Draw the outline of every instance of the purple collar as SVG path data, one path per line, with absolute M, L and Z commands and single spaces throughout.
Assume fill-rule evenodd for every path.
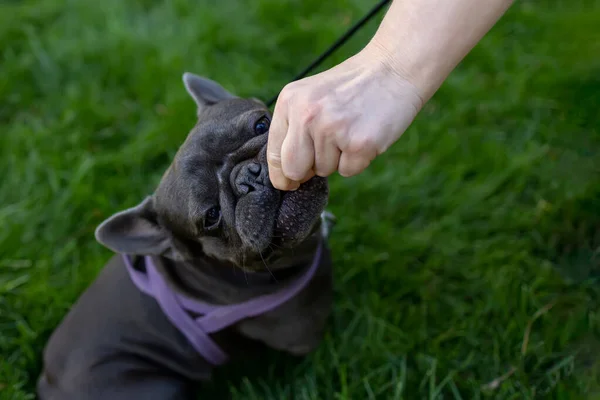
M 198 353 L 215 366 L 225 364 L 228 360 L 228 356 L 212 339 L 209 335 L 248 317 L 254 317 L 274 309 L 286 302 L 296 295 L 304 288 L 314 275 L 318 267 L 322 252 L 322 240 L 320 240 L 311 265 L 301 277 L 286 287 L 274 293 L 257 297 L 242 303 L 227 305 L 213 305 L 197 301 L 171 290 L 149 256 L 144 256 L 146 273 L 134 268 L 128 255 L 123 255 L 124 261 L 133 283 L 144 293 L 155 298 L 166 316 L 188 340 Z M 188 312 L 201 315 L 194 319 Z

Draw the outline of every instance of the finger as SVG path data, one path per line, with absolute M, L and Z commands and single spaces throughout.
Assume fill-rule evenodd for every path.
M 285 177 L 282 170 L 281 161 L 281 153 L 282 145 L 288 131 L 287 114 L 287 103 L 278 100 L 276 104 L 268 135 L 267 154 L 267 161 L 269 173 L 269 178 L 272 184 L 276 189 L 283 190 L 289 190 L 297 188 L 298 184 Z
M 326 177 L 335 172 L 338 167 L 341 153 L 339 149 L 332 139 L 332 135 L 320 134 L 312 136 L 318 136 L 313 138 L 315 145 L 315 174 L 322 177 Z
M 302 184 L 306 182 L 315 176 L 315 172 L 311 169 L 309 172 L 299 183 Z
M 287 134 L 282 145 L 281 153 L 282 161 L 282 170 L 284 175 L 289 179 L 298 182 L 306 178 L 310 173 L 314 165 L 314 146 L 311 135 L 309 134 L 307 125 L 292 120 L 289 125 Z
M 361 154 L 343 152 L 341 154 L 338 166 L 338 171 L 341 176 L 345 177 L 349 177 L 354 176 L 362 172 L 369 166 L 372 159 Z

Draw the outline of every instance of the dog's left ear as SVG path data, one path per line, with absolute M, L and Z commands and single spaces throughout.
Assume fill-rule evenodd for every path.
M 148 197 L 137 206 L 117 213 L 112 216 L 99 225 L 95 232 L 95 236 L 97 241 L 106 247 L 118 253 L 126 254 L 149 255 L 160 255 L 166 253 L 171 247 L 171 243 L 169 235 L 157 222 L 156 215 L 151 197 Z
M 223 100 L 229 99 L 237 97 L 230 93 L 219 84 L 212 80 L 198 76 L 187 71 L 183 76 L 183 81 L 186 89 L 196 103 L 199 111 L 203 108 L 210 105 L 215 104 Z

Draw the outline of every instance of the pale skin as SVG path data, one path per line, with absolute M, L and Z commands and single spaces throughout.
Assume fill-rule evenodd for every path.
M 394 0 L 372 40 L 357 54 L 329 70 L 286 85 L 278 97 L 270 127 L 267 156 L 271 183 L 280 190 L 295 190 L 303 182 L 315 175 L 328 176 L 336 172 L 347 178 L 363 172 L 377 156 L 383 153 L 400 138 L 423 107 L 457 65 L 495 24 L 510 6 L 514 0 Z

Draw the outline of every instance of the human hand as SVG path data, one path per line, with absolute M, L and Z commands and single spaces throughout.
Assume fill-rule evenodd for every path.
M 279 95 L 270 128 L 267 155 L 270 179 L 274 187 L 281 190 L 295 190 L 302 183 L 316 174 L 323 177 L 338 171 L 340 175 L 347 177 L 359 174 L 379 155 L 386 151 L 402 134 L 409 126 L 423 105 L 423 100 L 416 87 L 388 64 L 384 53 L 372 47 L 367 47 L 355 56 L 322 73 L 288 84 Z
M 394 0 L 371 42 L 361 52 L 330 70 L 287 85 L 281 92 L 275 108 L 270 130 L 267 155 L 270 178 L 273 186 L 281 190 L 292 190 L 314 175 L 327 176 L 337 170 L 343 176 L 356 175 L 365 169 L 375 157 L 388 149 L 405 131 L 422 107 L 431 97 L 454 68 L 512 4 L 514 0 L 491 0 L 484 2 L 477 0 Z

